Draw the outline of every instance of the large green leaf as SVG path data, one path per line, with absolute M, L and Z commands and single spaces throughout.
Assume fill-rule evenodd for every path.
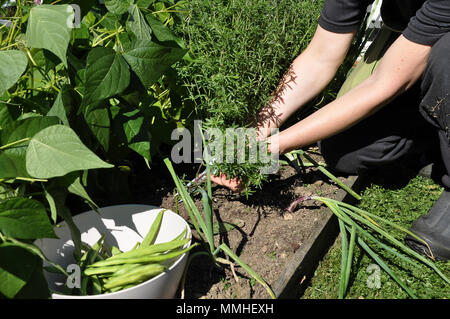
M 40 5 L 32 8 L 29 15 L 26 36 L 27 47 L 47 49 L 61 59 L 65 66 L 67 66 L 67 57 L 66 55 L 72 29 L 71 28 L 72 19 L 74 12 L 72 7 L 68 5 Z
M 150 147 L 151 135 L 149 131 L 149 127 L 147 123 L 146 119 L 143 115 L 139 110 L 135 110 L 125 113 L 121 114 L 119 118 L 122 122 L 122 126 L 128 143 L 128 147 L 136 152 L 145 158 L 151 161 L 150 151 Z
M 70 100 L 71 98 L 69 89 L 65 86 L 59 93 L 52 107 L 47 114 L 47 116 L 54 116 L 58 118 L 64 125 L 69 126 L 69 121 L 67 115 L 70 110 L 71 106 Z
M 183 49 L 163 46 L 147 40 L 137 40 L 130 47 L 126 49 L 123 55 L 125 59 L 145 86 L 149 86 L 155 83 L 165 72 L 170 66 L 182 58 L 186 54 L 187 50 Z
M 2 130 L 9 124 L 14 122 L 20 114 L 20 112 L 17 107 L 0 102 L 0 130 Z
M 128 0 L 105 0 L 105 5 L 110 12 L 114 14 L 124 14 L 128 9 L 132 3 L 132 1 Z
M 149 7 L 150 5 L 151 4 L 155 2 L 155 0 L 137 0 L 136 3 L 138 7 L 145 9 Z
M 26 55 L 22 51 L 14 50 L 9 50 L 7 51 L 0 51 L 0 96 L 2 95 L 11 87 L 17 82 L 26 69 L 28 62 Z
M 2 140 L 7 144 L 15 142 L 26 138 L 30 138 L 43 129 L 53 125 L 59 124 L 59 121 L 57 117 L 51 116 L 41 117 L 43 116 L 38 116 L 34 117 L 29 117 L 20 121 L 17 121 L 14 129 L 8 136 L 2 135 Z M 25 145 L 26 147 L 26 143 L 23 143 L 22 146 Z
M 8 243 L 0 244 L 0 293 L 9 298 L 14 298 L 30 279 L 38 263 L 38 258 L 23 248 Z
M 116 54 L 116 52 L 112 49 L 104 47 L 99 47 L 91 50 L 87 58 L 87 64 L 85 76 L 85 95 L 83 99 L 83 104 L 87 106 L 121 93 L 127 88 L 130 82 L 130 73 L 128 65 L 121 56 Z
M 29 174 L 36 178 L 51 178 L 65 175 L 74 171 L 101 168 L 111 168 L 113 165 L 106 163 L 84 145 L 76 134 L 71 128 L 61 125 L 54 125 L 41 131 L 32 138 L 28 146 L 26 157 L 26 168 Z
M 182 41 L 172 33 L 169 28 L 158 19 L 153 16 L 154 15 L 150 13 L 145 16 L 153 32 L 153 33 L 158 40 L 162 42 L 167 41 L 172 41 L 177 42 Z
M 106 106 L 101 106 L 91 105 L 84 110 L 84 116 L 86 123 L 89 127 L 91 131 L 105 150 L 107 152 L 109 148 L 110 138 L 110 127 L 111 125 L 108 110 Z
M 135 4 L 130 7 L 129 10 L 130 15 L 127 24 L 128 29 L 139 39 L 147 40 L 151 40 L 152 29 L 150 27 L 147 23 L 144 16 L 138 6 Z
M 6 236 L 15 238 L 26 239 L 49 238 L 56 238 L 53 228 L 47 215 L 45 207 L 39 202 L 31 199 L 23 198 L 16 198 L 1 202 L 0 203 L 0 231 Z
M 23 139 L 30 138 L 43 129 L 60 123 L 57 117 L 31 117 L 23 120 L 13 122 L 6 126 L 2 134 L 1 141 L 3 145 L 13 143 Z M 26 153 L 29 141 L 24 141 L 24 142 L 17 144 L 0 152 L 0 178 L 30 177 L 26 169 Z

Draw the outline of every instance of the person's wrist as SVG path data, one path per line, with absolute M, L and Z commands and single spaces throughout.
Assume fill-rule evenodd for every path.
M 267 139 L 268 147 L 268 151 L 273 154 L 277 154 L 281 155 L 282 153 L 282 147 L 281 149 L 279 134 L 277 134 L 272 136 Z

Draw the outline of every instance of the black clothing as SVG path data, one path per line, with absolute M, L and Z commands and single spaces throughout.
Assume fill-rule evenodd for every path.
M 409 40 L 419 44 L 432 45 L 448 32 L 450 32 L 450 0 L 384 0 L 382 3 L 381 14 L 384 24 L 391 29 L 402 33 Z M 351 32 L 357 30 L 363 19 L 368 6 L 375 1 L 371 0 L 326 0 L 319 21 L 319 25 L 323 28 L 329 31 L 339 33 Z
M 345 131 L 319 142 L 320 151 L 328 165 L 341 172 L 352 174 L 357 174 L 380 167 L 391 166 L 416 159 L 416 161 L 425 154 L 432 154 L 440 150 L 442 166 L 441 181 L 447 189 L 433 206 L 428 215 L 420 218 L 414 223 L 410 230 L 418 235 L 428 244 L 426 248 L 423 242 L 407 236 L 405 240 L 407 245 L 423 254 L 428 254 L 428 248 L 432 251 L 435 257 L 445 260 L 450 260 L 450 201 L 450 25 L 450 0 L 383 0 L 381 11 L 383 22 L 389 29 L 399 32 L 395 39 L 402 33 L 404 37 L 415 43 L 432 46 L 425 70 L 420 80 L 406 92 L 398 96 L 378 112 Z M 338 33 L 355 31 L 361 23 L 367 7 L 373 1 L 363 0 L 326 0 L 319 22 L 320 26 L 329 31 Z M 388 47 L 391 43 L 380 43 Z
M 442 183 L 450 190 L 450 46 L 450 33 L 446 33 L 432 48 L 423 77 L 412 88 L 400 95 L 375 114 L 365 119 L 349 129 L 319 143 L 322 154 L 327 164 L 339 171 L 350 174 L 358 174 L 364 171 L 395 163 L 413 156 L 440 149 L 443 162 L 447 173 L 442 176 Z

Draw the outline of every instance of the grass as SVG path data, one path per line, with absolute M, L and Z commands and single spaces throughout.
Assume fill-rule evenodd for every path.
M 408 229 L 418 217 L 427 213 L 442 192 L 442 188 L 430 180 L 418 176 L 406 183 L 401 184 L 400 180 L 389 181 L 377 179 L 363 191 L 359 207 L 369 212 L 374 213 Z M 405 291 L 382 270 L 374 266 L 375 262 L 356 245 L 354 255 L 349 286 L 346 298 L 353 299 L 357 298 L 374 299 L 405 299 L 409 297 Z M 419 298 L 450 298 L 450 287 L 444 284 L 440 277 L 423 264 L 416 268 L 381 250 L 376 247 L 371 247 L 387 263 Z M 306 290 L 302 298 L 309 299 L 333 299 L 338 297 L 338 291 L 340 276 L 341 254 L 341 241 L 339 237 L 324 258 L 317 269 L 310 286 Z M 450 262 L 437 262 L 437 266 L 448 276 L 450 275 Z M 379 270 L 379 288 L 375 287 L 373 279 L 377 276 Z M 395 230 L 391 230 L 392 234 L 395 234 Z

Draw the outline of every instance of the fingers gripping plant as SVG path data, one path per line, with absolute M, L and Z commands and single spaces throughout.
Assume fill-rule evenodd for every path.
M 246 264 L 224 243 L 223 243 L 216 247 L 214 242 L 213 221 L 212 196 L 210 173 L 210 167 L 207 160 L 206 163 L 207 177 L 206 186 L 206 190 L 202 189 L 199 190 L 202 196 L 203 214 L 202 214 L 195 205 L 194 201 L 181 179 L 177 176 L 169 159 L 165 159 L 164 161 L 169 170 L 174 181 L 179 194 L 188 212 L 193 225 L 205 247 L 206 247 L 206 251 L 202 251 L 194 253 L 191 255 L 186 268 L 185 278 L 190 262 L 196 257 L 200 255 L 205 255 L 210 256 L 214 263 L 226 264 L 232 267 L 235 265 L 227 260 L 218 256 L 221 251 L 227 255 L 244 269 L 257 281 L 264 287 L 272 298 L 275 298 L 275 294 L 267 283 L 252 269 Z

